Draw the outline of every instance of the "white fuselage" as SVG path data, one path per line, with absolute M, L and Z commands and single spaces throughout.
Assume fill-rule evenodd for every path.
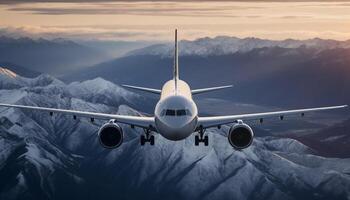
M 189 85 L 185 82 L 181 80 L 177 80 L 177 88 L 175 85 L 175 80 L 170 80 L 163 85 L 160 99 L 157 104 L 155 108 L 155 122 L 156 128 L 159 133 L 166 138 L 170 140 L 181 140 L 187 137 L 193 133 L 197 127 L 198 113 L 197 107 L 194 101 L 193 102 L 191 91 Z

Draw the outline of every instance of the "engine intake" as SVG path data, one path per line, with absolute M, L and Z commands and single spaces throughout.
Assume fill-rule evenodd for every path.
M 229 131 L 228 139 L 231 146 L 238 150 L 243 149 L 248 147 L 252 144 L 253 140 L 254 134 L 252 130 L 248 125 L 243 123 L 243 121 L 232 126 Z
M 98 133 L 99 140 L 101 145 L 105 148 L 109 148 L 110 149 L 119 147 L 122 144 L 123 140 L 123 132 L 121 127 L 117 124 L 113 122 L 109 122 L 109 123 L 104 124 L 100 129 Z

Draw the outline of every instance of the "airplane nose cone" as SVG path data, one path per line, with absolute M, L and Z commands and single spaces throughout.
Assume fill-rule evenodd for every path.
M 167 119 L 163 120 L 163 122 L 168 128 L 173 129 L 179 129 L 187 125 L 190 121 L 190 119 L 183 118 L 181 119 L 182 118 L 177 118 L 173 119 L 169 118 L 171 119 Z
M 178 95 L 170 96 L 161 99 L 157 104 L 155 110 L 155 122 L 156 128 L 159 133 L 166 138 L 170 140 L 180 140 L 185 138 L 189 136 L 195 130 L 197 123 L 197 108 L 195 104 L 191 99 L 184 96 Z
M 158 130 L 161 135 L 167 139 L 175 141 L 184 139 L 190 135 L 194 130 L 197 122 L 196 118 L 194 119 L 190 119 L 186 118 L 188 119 L 175 119 L 177 120 L 169 119 L 165 119 L 159 120 L 161 119 L 156 119 L 156 125 Z

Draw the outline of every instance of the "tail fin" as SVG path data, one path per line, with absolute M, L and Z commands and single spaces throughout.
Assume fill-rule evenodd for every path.
M 174 68 L 173 78 L 175 82 L 175 88 L 177 92 L 177 84 L 179 77 L 178 62 L 178 48 L 177 33 L 177 29 L 175 29 L 175 45 L 174 60 L 174 64 L 173 68 Z

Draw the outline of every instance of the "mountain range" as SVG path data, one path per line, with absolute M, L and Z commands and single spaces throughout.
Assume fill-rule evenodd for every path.
M 138 41 L 114 41 L 92 40 L 72 40 L 60 38 L 50 39 L 39 38 L 37 39 L 26 37 L 15 38 L 7 36 L 0 36 L 0 63 L 10 63 L 16 66 L 24 66 L 28 70 L 55 75 L 69 73 L 71 70 L 93 65 L 104 61 L 114 59 L 123 55 L 127 52 L 135 49 L 144 47 L 153 44 L 152 42 Z
M 98 142 L 97 131 L 104 121 L 96 120 L 93 124 L 88 120 L 57 114 L 50 117 L 48 113 L 32 112 L 25 110 L 0 108 L 0 199 L 98 199 L 102 198 L 125 199 L 317 199 L 350 199 L 349 120 L 349 112 L 323 113 L 307 116 L 302 119 L 290 117 L 283 121 L 268 120 L 261 124 L 250 122 L 257 137 L 252 146 L 244 151 L 235 151 L 229 144 L 226 137 L 229 126 L 223 126 L 221 130 L 213 129 L 206 130 L 210 139 L 209 146 L 194 146 L 194 136 L 179 142 L 170 142 L 156 134 L 156 146 L 139 146 L 139 137 L 144 131 L 121 125 L 125 134 L 124 144 L 118 149 L 112 150 L 103 149 Z M 231 114 L 268 111 L 277 109 L 346 104 L 350 101 L 349 91 L 350 87 L 350 56 L 349 41 L 339 41 L 318 39 L 273 41 L 254 38 L 221 37 L 180 42 L 180 76 L 194 88 L 207 87 L 225 84 L 235 84 L 233 89 L 195 97 L 202 115 Z M 0 42 L 0 102 L 132 115 L 152 115 L 157 96 L 138 94 L 123 89 L 119 84 L 130 84 L 158 88 L 172 76 L 173 44 L 158 44 L 132 51 L 122 57 L 114 59 L 105 53 L 107 44 L 84 43 L 59 39 L 54 40 L 22 38 L 15 39 L 1 37 Z M 41 72 L 60 74 L 59 79 Z M 73 70 L 75 65 L 82 68 Z M 5 54 L 8 49 L 13 54 Z M 105 61 L 96 65 L 92 63 Z
M 171 142 L 156 134 L 156 146 L 139 146 L 139 137 L 143 130 L 132 129 L 128 126 L 122 125 L 125 135 L 125 141 L 119 149 L 112 150 L 104 149 L 99 145 L 96 132 L 103 122 L 98 120 L 92 123 L 85 119 L 74 120 L 71 116 L 56 114 L 50 117 L 48 113 L 25 111 L 27 110 L 0 108 L 0 199 L 99 199 L 103 198 L 124 199 L 276 199 L 350 199 L 350 158 L 330 158 L 319 156 L 318 149 L 313 149 L 293 139 L 275 136 L 268 130 L 255 129 L 257 136 L 252 146 L 246 150 L 236 151 L 228 144 L 226 136 L 229 126 L 223 126 L 221 130 L 213 129 L 206 130 L 210 138 L 210 146 L 194 146 L 194 136 L 179 142 Z M 35 78 L 25 78 L 7 69 L 1 69 L 0 74 L 1 85 L 0 94 L 0 102 L 61 108 L 133 115 L 145 115 L 136 110 L 138 104 L 149 108 L 147 97 L 127 91 L 115 84 L 100 78 L 67 84 L 49 75 L 40 75 Z
M 317 38 L 302 40 L 289 39 L 281 40 L 271 40 L 255 38 L 241 38 L 225 36 L 218 36 L 213 38 L 206 37 L 197 39 L 192 41 L 184 40 L 180 41 L 179 45 L 181 49 L 179 52 L 179 56 L 191 56 L 195 55 L 199 56 L 203 56 L 224 55 L 233 54 L 237 52 L 248 52 L 254 49 L 268 47 L 274 47 L 289 48 L 293 49 L 301 47 L 308 48 L 316 49 L 320 51 L 322 50 L 340 48 L 350 48 L 350 40 L 345 41 L 329 40 Z M 167 44 L 157 44 L 135 50 L 128 53 L 128 55 L 155 55 L 165 57 L 172 57 L 174 53 L 173 52 L 174 46 L 172 42 Z

